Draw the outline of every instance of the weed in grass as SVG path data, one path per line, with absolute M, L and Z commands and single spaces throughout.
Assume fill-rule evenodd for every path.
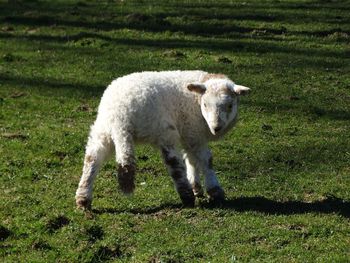
M 90 243 L 91 242 L 96 242 L 98 240 L 102 239 L 104 235 L 104 233 L 103 229 L 99 226 L 92 226 L 86 230 L 86 234 L 88 235 Z
M 2 241 L 9 237 L 11 235 L 11 231 L 9 230 L 5 227 L 4 226 L 0 226 L 0 240 Z
M 59 216 L 54 218 L 53 218 L 48 221 L 46 225 L 46 229 L 50 232 L 52 232 L 56 231 L 64 226 L 69 224 L 70 220 L 66 217 L 62 215 Z
M 104 262 L 104 261 L 118 258 L 122 256 L 122 253 L 119 248 L 120 247 L 116 247 L 112 249 L 108 247 L 102 246 L 98 248 L 98 249 L 94 254 L 90 262 Z
M 52 248 L 49 244 L 44 241 L 40 240 L 36 240 L 34 241 L 33 242 L 31 248 L 34 250 L 51 250 Z

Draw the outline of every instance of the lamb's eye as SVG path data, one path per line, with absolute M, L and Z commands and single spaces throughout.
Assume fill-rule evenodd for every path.
M 207 106 L 206 103 L 203 103 L 204 108 L 208 107 Z
M 232 104 L 228 104 L 227 107 L 227 112 L 231 112 L 232 111 L 233 105 Z

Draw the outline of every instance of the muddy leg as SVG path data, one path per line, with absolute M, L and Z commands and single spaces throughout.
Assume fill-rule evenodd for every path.
M 198 165 L 195 160 L 192 156 L 186 153 L 185 155 L 184 153 L 184 160 L 185 160 L 187 176 L 188 180 L 192 187 L 193 192 L 196 197 L 203 197 L 204 195 L 200 180 L 200 173 Z
M 211 152 L 207 146 L 201 146 L 197 148 L 192 148 L 189 152 L 188 150 L 188 155 L 199 165 L 204 175 L 206 191 L 211 201 L 216 201 L 220 202 L 225 199 L 225 195 L 223 190 L 220 185 L 214 170 L 213 167 L 213 161 Z
M 84 209 L 91 209 L 92 197 L 93 186 L 94 180 L 103 162 L 110 156 L 112 147 L 112 143 L 109 137 L 102 134 L 97 134 L 92 130 L 86 149 L 84 161 L 83 172 L 77 189 L 75 198 L 77 207 Z
M 162 146 L 161 149 L 165 164 L 167 165 L 170 174 L 174 182 L 177 191 L 182 201 L 183 205 L 189 207 L 193 207 L 195 200 L 194 194 L 191 186 L 186 176 L 186 169 L 182 159 L 180 158 L 178 153 L 173 146 Z
M 136 167 L 134 153 L 134 145 L 132 136 L 126 132 L 124 133 L 124 137 L 118 136 L 112 137 L 115 144 L 116 158 L 118 165 L 118 181 L 120 189 L 124 194 L 132 194 L 135 188 L 135 182 L 134 184 L 135 179 Z

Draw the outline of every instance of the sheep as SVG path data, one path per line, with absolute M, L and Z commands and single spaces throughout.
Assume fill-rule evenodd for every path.
M 93 182 L 103 162 L 107 160 L 114 151 L 118 168 L 118 180 L 120 189 L 127 194 L 131 194 L 136 186 L 134 182 L 136 167 L 134 148 L 134 143 L 149 143 L 159 148 L 166 166 L 173 180 L 178 193 L 184 206 L 193 207 L 196 196 L 204 196 L 199 176 L 201 172 L 204 176 L 205 188 L 210 200 L 221 201 L 225 199 L 225 194 L 219 183 L 213 168 L 213 159 L 207 142 L 219 139 L 231 129 L 237 122 L 239 97 L 249 92 L 249 88 L 234 83 L 227 76 L 220 74 L 212 74 L 202 71 L 164 71 L 162 72 L 147 72 L 135 73 L 118 78 L 111 83 L 104 92 L 99 106 L 96 120 L 91 128 L 85 154 L 83 171 L 76 194 L 76 204 L 78 208 L 91 209 Z M 182 149 L 183 155 L 180 154 L 179 149 Z

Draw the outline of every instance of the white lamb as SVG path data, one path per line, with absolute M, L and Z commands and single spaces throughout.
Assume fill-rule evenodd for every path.
M 220 186 L 212 166 L 212 156 L 208 146 L 208 141 L 215 140 L 221 137 L 233 127 L 237 120 L 239 96 L 249 92 L 249 88 L 235 84 L 223 74 L 211 74 L 201 71 L 166 71 L 164 72 L 150 72 L 134 73 L 114 80 L 105 91 L 100 104 L 96 121 L 92 127 L 87 145 L 82 176 L 76 194 L 76 203 L 78 207 L 85 209 L 91 209 L 93 183 L 99 169 L 104 161 L 115 151 L 118 167 L 118 179 L 121 190 L 125 193 L 132 193 L 134 189 L 135 166 L 134 147 L 135 142 L 150 143 L 160 148 L 165 163 L 174 182 L 178 193 L 184 206 L 194 206 L 195 197 L 203 194 L 199 174 L 203 173 L 205 177 L 205 187 L 210 200 L 224 200 L 224 192 Z M 178 147 L 182 147 L 184 160 L 178 151 Z

